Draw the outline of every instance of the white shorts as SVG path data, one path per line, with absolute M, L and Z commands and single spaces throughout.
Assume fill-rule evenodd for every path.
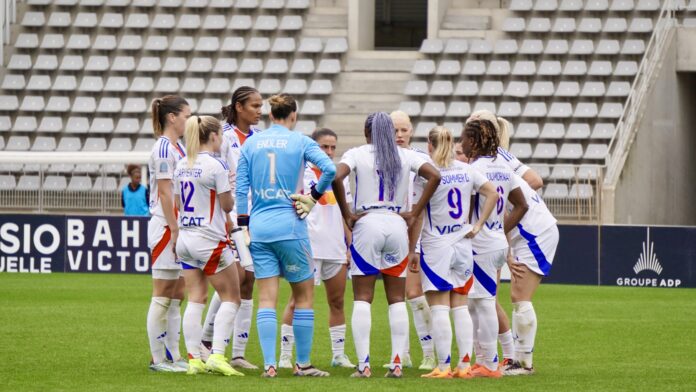
M 234 256 L 232 250 L 227 241 L 213 240 L 196 233 L 188 232 L 181 230 L 176 248 L 178 257 L 184 270 L 189 269 L 200 269 L 208 276 L 213 275 L 227 268 L 235 262 Z
M 473 260 L 472 255 L 471 240 L 467 239 L 462 239 L 450 244 L 445 243 L 441 244 L 421 244 L 420 272 L 423 291 L 454 291 L 463 295 L 467 295 L 473 284 Z
M 516 262 L 524 264 L 532 271 L 542 276 L 548 276 L 555 254 L 559 240 L 559 232 L 557 226 L 554 225 L 537 236 L 535 236 L 527 232 L 521 233 L 518 240 L 513 241 L 512 246 L 513 254 Z
M 317 278 L 317 280 L 324 281 L 331 279 L 337 275 L 345 265 L 348 262 L 344 259 L 342 260 L 332 259 L 314 259 L 315 271 L 315 275 Z
M 180 270 L 181 266 L 177 263 L 176 256 L 172 247 L 171 232 L 164 219 L 153 215 L 148 223 L 148 246 L 151 252 L 151 264 L 152 270 Z
M 169 280 L 178 280 L 182 275 L 183 270 L 179 269 L 177 270 L 171 269 L 152 269 L 152 279 Z
M 352 259 L 350 274 L 354 276 L 383 274 L 398 277 L 405 277 L 408 260 L 408 236 L 406 223 L 399 215 L 392 213 L 370 212 L 355 224 L 353 231 L 353 241 L 350 247 Z
M 495 297 L 497 292 L 497 272 L 506 262 L 508 248 L 481 254 L 473 254 L 474 266 L 473 265 L 474 287 L 468 297 L 475 298 L 484 298 Z

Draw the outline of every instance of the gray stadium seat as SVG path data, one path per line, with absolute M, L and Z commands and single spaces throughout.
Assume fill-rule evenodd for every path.
M 71 18 L 70 13 L 66 12 L 51 12 L 48 21 L 47 26 L 52 27 L 69 27 L 71 24 Z
M 89 57 L 86 64 L 84 69 L 87 71 L 93 71 L 98 72 L 96 71 L 102 72 L 108 70 L 110 65 L 108 56 L 101 56 L 95 55 Z
M 455 90 L 453 94 L 456 96 L 476 96 L 479 91 L 478 83 L 475 81 L 463 80 L 465 81 L 458 81 Z
M 48 101 L 46 108 L 46 112 L 68 112 L 71 106 L 69 98 L 64 96 L 51 96 Z
M 324 115 L 324 102 L 321 100 L 306 100 L 301 107 L 300 114 L 305 115 Z
M 553 143 L 538 143 L 536 146 L 532 155 L 534 159 L 555 159 L 558 154 L 557 146 Z
M 532 157 L 532 148 L 530 143 L 525 143 L 515 142 L 510 145 L 510 152 L 515 156 L 520 159 L 528 159 Z
M 416 60 L 411 71 L 412 74 L 417 75 L 430 75 L 434 74 L 436 69 L 435 62 L 429 59 L 424 60 Z
M 118 138 L 113 138 L 109 144 L 107 151 L 118 152 L 126 152 L 131 151 L 132 147 L 130 138 L 120 138 L 116 137 Z
M 11 56 L 6 69 L 13 70 L 29 70 L 32 68 L 32 64 L 31 55 L 15 54 Z
M 507 18 L 503 21 L 502 30 L 509 33 L 522 32 L 525 30 L 526 24 L 524 18 L 511 17 Z
M 278 31 L 300 31 L 303 26 L 303 21 L 301 15 L 284 15 L 280 21 L 278 27 Z
M 424 105 L 423 109 L 421 112 L 421 117 L 441 117 L 445 115 L 446 109 L 445 102 L 439 101 L 427 101 Z
M 348 43 L 345 37 L 340 37 L 338 38 L 329 38 L 326 40 L 326 44 L 324 49 L 324 53 L 331 54 L 339 54 L 347 52 L 348 48 Z
M 556 18 L 551 31 L 555 33 L 573 33 L 576 27 L 576 23 L 574 18 Z
M 576 30 L 581 33 L 600 33 L 602 25 L 601 19 L 597 18 L 582 18 Z
M 213 67 L 211 58 L 206 57 L 194 57 L 189 64 L 188 68 L 188 72 L 193 73 L 209 73 Z
M 101 77 L 97 76 L 84 76 L 77 91 L 97 92 L 101 92 L 103 89 L 103 82 Z
M 239 69 L 239 73 L 251 73 L 255 74 L 257 73 L 261 73 L 263 69 L 263 64 L 261 59 L 250 58 L 243 59 Z
M 593 197 L 593 187 L 589 184 L 572 184 L 568 196 L 569 198 L 588 199 Z
M 567 54 L 569 49 L 568 41 L 563 39 L 557 39 L 555 40 L 549 40 L 544 51 L 544 54 L 557 55 Z
M 629 82 L 611 81 L 607 89 L 606 94 L 607 97 L 627 97 L 630 92 L 631 88 L 631 84 Z
M 100 134 L 98 133 L 108 134 L 112 133 L 114 129 L 114 124 L 113 119 L 109 118 L 97 117 L 92 120 L 92 122 L 88 133 L 95 134 Z
M 587 81 L 583 86 L 581 91 L 580 96 L 589 97 L 599 97 L 604 96 L 605 92 L 605 87 L 603 82 Z
M 37 119 L 33 116 L 17 116 L 13 125 L 12 132 L 32 132 L 36 130 L 37 126 Z M 9 141 L 8 144 L 9 147 Z
M 307 83 L 305 79 L 288 79 L 283 90 L 283 92 L 293 95 L 302 95 L 306 93 L 308 88 Z
M 281 84 L 279 79 L 260 79 L 258 87 L 259 92 L 263 95 L 272 95 L 278 93 L 281 89 Z
M 552 102 L 549 108 L 548 113 L 548 117 L 553 118 L 567 118 L 573 115 L 572 105 L 568 102 Z
M 417 137 L 421 137 L 426 138 L 428 135 L 429 131 L 437 125 L 435 122 L 419 122 L 414 131 L 414 136 Z
M 26 86 L 26 90 L 41 91 L 46 91 L 50 89 L 51 85 L 51 81 L 50 76 L 46 75 L 32 75 L 29 80 Z
M 580 181 L 589 180 L 593 180 L 598 179 L 601 168 L 596 165 L 584 164 L 579 167 L 577 172 L 577 176 Z
M 500 81 L 484 81 L 481 86 L 479 93 L 479 95 L 484 96 L 501 96 L 503 93 L 503 83 Z
M 467 60 L 464 64 L 462 71 L 462 75 L 484 75 L 486 70 L 486 66 L 484 61 L 476 60 Z
M 234 58 L 222 58 L 222 57 L 217 60 L 213 70 L 214 73 L 233 73 L 237 71 L 238 67 L 237 60 Z
M 541 33 L 549 32 L 551 28 L 551 23 L 549 18 L 538 18 L 529 18 L 527 24 L 526 31 L 530 32 Z
M 247 44 L 246 50 L 250 52 L 260 52 L 264 53 L 270 51 L 270 42 L 269 38 L 265 37 L 251 37 Z
M 95 97 L 77 96 L 73 102 L 72 111 L 76 113 L 94 113 L 97 108 Z
M 443 81 L 440 80 L 432 82 L 430 90 L 428 94 L 432 96 L 448 96 L 452 95 L 453 91 L 453 86 L 451 81 Z
M 636 10 L 641 11 L 655 11 L 659 9 L 661 4 L 660 0 L 638 0 L 638 2 L 635 8 Z
M 186 59 L 182 57 L 168 57 L 165 62 L 162 71 L 170 73 L 178 73 L 185 72 L 187 68 Z
M 578 143 L 564 143 L 561 147 L 557 157 L 559 159 L 569 159 L 573 160 L 581 158 L 583 154 L 582 145 Z
M 511 70 L 510 63 L 506 60 L 494 60 L 489 63 L 488 68 L 486 72 L 487 75 L 493 75 L 498 76 L 509 75 Z
M 417 81 L 408 81 L 405 87 L 404 91 L 404 95 L 411 96 L 422 96 L 427 94 L 428 90 L 427 82 L 419 80 Z
M 180 91 L 186 93 L 200 93 L 204 92 L 205 88 L 205 79 L 201 78 L 186 78 L 183 83 L 181 87 Z
M 118 113 L 121 111 L 122 107 L 120 98 L 112 97 L 102 97 L 96 110 L 96 111 L 102 113 Z
M 231 30 L 250 30 L 252 27 L 252 20 L 250 15 L 234 14 L 229 20 L 227 28 Z
M 117 185 L 116 179 L 113 177 L 100 177 L 102 176 L 96 178 L 93 186 L 91 190 L 94 191 L 114 192 L 118 190 Z M 128 180 L 127 177 L 124 179 Z
M 126 85 L 127 90 L 131 92 L 152 92 L 154 89 L 154 82 L 153 78 L 149 77 L 139 77 L 141 76 L 133 78 L 130 88 L 127 87 L 127 83 Z M 126 83 L 129 81 L 127 79 L 125 81 L 121 81 L 118 83 Z M 120 84 L 119 88 L 122 86 Z M 107 85 L 109 84 L 107 81 Z
M 562 74 L 568 76 L 582 76 L 586 75 L 587 71 L 587 66 L 585 61 L 579 60 L 570 60 L 566 62 L 566 63 L 563 69 Z
M 607 153 L 609 150 L 606 144 L 591 143 L 587 145 L 587 149 L 583 158 L 588 159 L 603 159 L 607 157 Z
M 613 40 L 603 39 L 599 41 L 594 53 L 601 55 L 614 55 L 619 53 L 620 49 L 619 40 Z
M 627 22 L 625 18 L 607 18 L 602 31 L 606 33 L 623 33 L 627 31 L 628 27 Z
M 78 117 L 70 116 L 67 121 L 64 132 L 67 133 L 87 133 L 89 129 L 89 120 L 85 117 Z
M 587 11 L 606 11 L 608 8 L 608 0 L 586 0 L 586 3 L 584 9 Z
M 590 129 L 589 124 L 585 123 L 571 123 L 568 128 L 568 131 L 565 137 L 567 139 L 587 139 L 590 135 Z
M 130 13 L 125 23 L 125 27 L 129 29 L 144 29 L 150 26 L 150 20 L 148 14 L 142 13 Z
M 107 80 L 103 88 L 103 91 L 114 92 L 122 92 L 128 90 L 128 78 L 121 76 L 110 76 Z M 138 78 L 141 79 L 148 79 L 153 80 L 150 78 Z
M 22 175 L 19 179 L 15 189 L 25 191 L 32 191 L 40 189 L 40 181 L 39 176 L 33 175 Z
M 515 54 L 518 50 L 517 41 L 515 40 L 502 39 L 495 42 L 493 53 L 496 54 Z
M 92 189 L 92 183 L 90 177 L 86 176 L 76 176 L 71 177 L 70 181 L 67 186 L 67 191 L 87 191 Z
M 218 37 L 200 37 L 195 47 L 195 51 L 202 52 L 217 52 L 220 48 L 220 43 Z
M 614 71 L 614 76 L 634 76 L 638 71 L 638 63 L 634 61 L 618 61 L 616 67 Z
M 523 122 L 518 125 L 515 131 L 514 135 L 515 139 L 534 139 L 538 138 L 540 133 L 539 129 L 539 125 L 536 123 L 527 123 Z
M 653 28 L 652 19 L 648 18 L 632 18 L 627 32 L 634 33 L 648 33 L 652 32 Z
M 509 9 L 513 11 L 531 11 L 533 6 L 532 1 L 533 0 L 511 0 L 510 4 Z
M 118 29 L 122 27 L 124 23 L 123 16 L 121 13 L 103 13 L 101 21 L 99 24 L 100 27 L 105 28 Z
M 303 53 L 321 53 L 323 49 L 322 43 L 320 38 L 304 37 L 300 39 L 300 43 L 298 48 L 298 52 Z
M 283 8 L 284 6 L 284 0 L 263 0 L 260 7 L 262 9 L 278 10 Z
M 48 70 L 50 71 L 58 69 L 58 60 L 56 55 L 51 55 L 41 54 L 36 57 L 35 63 L 34 70 Z
M 288 0 L 286 6 L 287 9 L 295 9 L 304 10 L 309 8 L 309 0 Z
M 97 35 L 92 45 L 92 49 L 98 50 L 109 51 L 116 49 L 117 45 L 116 40 L 116 36 L 112 35 L 103 34 L 101 35 Z
M 474 112 L 482 110 L 487 110 L 493 113 L 497 113 L 497 110 L 495 102 L 487 101 L 477 101 L 473 108 L 473 112 Z
M 172 93 L 178 92 L 180 87 L 178 78 L 166 77 L 161 77 L 158 81 L 154 89 L 155 92 Z
M 81 150 L 81 145 L 80 138 L 68 136 L 61 137 L 61 139 L 55 151 L 70 152 L 75 152 Z
M 596 118 L 598 113 L 598 108 L 596 103 L 592 102 L 579 102 L 576 106 L 573 115 L 574 118 Z
M 429 54 L 437 54 L 441 53 L 444 49 L 444 43 L 442 39 L 425 39 L 422 43 L 419 50 L 420 53 Z
M 611 62 L 607 61 L 596 60 L 591 63 L 588 71 L 588 75 L 595 76 L 608 76 L 612 74 L 612 66 Z
M 45 102 L 43 96 L 25 96 L 20 107 L 20 111 L 24 111 L 37 112 L 42 111 L 45 107 Z
M 529 55 L 537 54 L 541 54 L 543 51 L 543 44 L 542 40 L 536 39 L 525 39 L 522 43 L 519 50 L 519 54 L 531 54 Z
M 93 28 L 97 26 L 98 22 L 97 14 L 92 12 L 79 12 L 76 16 L 73 24 L 75 27 L 88 28 Z
M 30 148 L 30 141 L 28 136 L 23 136 L 13 135 L 8 138 L 7 144 L 5 146 L 5 151 L 28 151 Z
M 256 85 L 255 81 L 252 79 L 242 78 L 239 78 L 235 79 L 232 86 L 231 91 L 234 91 L 240 87 L 243 86 L 255 87 Z
M 522 116 L 525 117 L 546 117 L 547 111 L 545 102 L 527 102 L 524 108 Z
M 264 73 L 269 74 L 286 74 L 288 71 L 288 64 L 286 59 L 269 59 L 266 64 L 264 69 Z M 242 67 L 243 69 L 243 64 Z
M 556 180 L 569 180 L 574 178 L 576 174 L 575 171 L 575 167 L 571 165 L 563 164 L 558 165 L 554 165 L 549 177 L 549 179 Z
M 66 45 L 66 49 L 81 50 L 85 50 L 91 47 L 91 39 L 89 35 L 83 34 L 71 34 Z
M 574 97 L 579 95 L 580 91 L 580 87 L 578 82 L 570 81 L 561 81 L 558 85 L 554 95 L 560 97 Z
M 447 40 L 443 53 L 448 54 L 463 54 L 467 52 L 469 47 L 468 42 L 464 39 L 451 38 Z
M 541 62 L 541 63 L 537 71 L 537 75 L 552 76 L 556 76 L 561 74 L 562 69 L 560 61 L 554 60 L 545 60 Z
M 435 73 L 437 75 L 446 75 L 450 76 L 453 75 L 458 75 L 461 71 L 460 63 L 456 60 L 443 60 L 438 63 L 437 69 Z
M 147 38 L 144 49 L 147 51 L 166 51 L 169 46 L 169 40 L 167 36 L 151 35 Z
M 621 103 L 604 102 L 601 107 L 598 116 L 601 118 L 613 118 L 618 119 L 622 115 L 623 111 L 623 107 Z
M 530 76 L 536 74 L 536 66 L 534 61 L 518 60 L 513 67 L 512 71 L 512 75 L 525 76 Z
M 38 35 L 31 33 L 20 33 L 17 38 L 15 43 L 15 47 L 19 48 L 28 49 L 33 49 L 39 47 Z
M 279 37 L 275 39 L 271 48 L 271 52 L 280 53 L 291 53 L 296 51 L 295 39 L 290 37 Z
M 446 117 L 459 118 L 468 118 L 472 111 L 469 103 L 461 101 L 452 101 L 450 104 L 446 113 Z
M 278 23 L 277 19 L 275 15 L 259 15 L 256 19 L 252 27 L 253 30 L 266 31 L 273 31 L 277 29 Z
M 632 11 L 634 8 L 634 4 L 633 0 L 613 0 L 609 9 L 611 11 Z
M 135 118 L 128 118 L 120 117 L 114 131 L 115 133 L 120 134 L 133 134 L 137 133 L 140 127 L 139 120 Z
M 558 9 L 558 5 L 557 0 L 537 0 L 534 5 L 533 8 L 534 11 L 555 11 Z
M 489 41 L 482 39 L 474 39 L 469 42 L 469 53 L 474 54 L 488 54 L 492 53 L 493 49 L 492 45 Z
M 402 101 L 399 106 L 399 110 L 404 112 L 410 116 L 417 116 L 420 114 L 421 110 L 421 106 L 419 102 L 417 101 Z
M 176 23 L 174 15 L 168 14 L 156 14 L 152 19 L 152 23 L 151 28 L 163 30 L 169 30 L 174 28 Z
M 243 37 L 226 37 L 223 41 L 221 48 L 222 52 L 241 52 L 245 50 L 246 45 Z
M 503 101 L 498 108 L 497 114 L 506 118 L 513 117 L 518 117 L 522 112 L 520 102 L 511 102 Z
M 136 151 L 150 151 L 154 145 L 155 141 L 154 139 L 150 138 L 142 138 L 137 140 L 133 150 Z
M 45 16 L 43 12 L 36 12 L 30 11 L 32 12 L 26 12 L 21 23 L 22 26 L 29 27 L 41 27 L 45 25 L 46 21 Z
M 311 59 L 295 59 L 292 64 L 290 71 L 291 74 L 311 74 L 315 71 L 314 61 Z
M 573 41 L 569 51 L 570 54 L 579 55 L 590 55 L 594 53 L 594 44 L 592 40 L 578 39 Z
M 231 91 L 231 87 L 228 78 L 209 78 L 207 88 L 205 89 L 206 93 L 227 94 Z M 219 107 L 218 110 L 219 112 Z
M 123 109 L 122 109 L 124 113 L 143 113 L 147 111 L 148 106 L 146 102 L 145 103 L 145 98 L 139 98 L 131 97 L 126 99 L 123 105 Z M 193 112 L 193 107 L 192 110 Z
M 319 63 L 318 67 L 316 72 L 320 74 L 338 74 L 341 70 L 340 60 L 335 59 L 322 59 Z
M 187 36 L 175 36 L 172 41 L 169 50 L 177 52 L 188 52 L 192 51 L 195 47 L 193 37 Z
M 532 85 L 529 95 L 537 97 L 542 96 L 553 96 L 555 89 L 553 83 L 549 81 L 535 81 Z
M 11 127 L 11 120 L 9 116 L 0 116 L 0 132 L 10 131 Z M 4 139 L 3 141 L 3 148 L 4 146 Z
M 199 15 L 191 14 L 185 14 L 180 16 L 177 26 L 178 29 L 189 30 L 196 30 L 200 28 L 201 24 L 201 20 Z
M 1 88 L 4 90 L 23 90 L 26 85 L 26 81 L 24 76 L 22 75 L 10 74 L 6 74 L 3 81 Z
M 258 0 L 236 0 L 235 4 L 235 8 L 244 9 L 253 9 L 258 8 L 259 5 Z
M 44 116 L 41 121 L 37 129 L 39 132 L 46 133 L 56 133 L 62 131 L 63 127 L 62 118 L 53 116 Z
M 309 87 L 308 94 L 313 95 L 330 95 L 333 90 L 333 86 L 331 80 L 323 79 L 316 79 L 311 82 Z
M 66 178 L 64 176 L 56 175 L 49 175 L 45 177 L 43 185 L 43 189 L 49 191 L 62 191 L 66 190 L 67 184 Z
M 14 175 L 0 175 L 0 188 L 6 190 L 14 190 L 16 186 L 16 183 Z
M 63 71 L 78 71 L 84 69 L 84 64 L 82 56 L 65 55 L 62 60 L 59 68 Z M 59 78 L 67 75 L 58 75 L 57 78 Z M 74 79 L 76 77 L 70 76 Z
M 645 41 L 638 39 L 629 39 L 625 40 L 621 49 L 621 54 L 628 55 L 640 55 L 644 53 L 645 49 Z

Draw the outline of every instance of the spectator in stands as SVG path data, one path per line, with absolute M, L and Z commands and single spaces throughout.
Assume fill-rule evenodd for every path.
M 135 164 L 129 164 L 127 167 L 127 172 L 131 180 L 122 190 L 121 193 L 122 204 L 125 216 L 149 216 L 149 192 L 148 188 L 141 183 L 142 175 L 140 166 Z

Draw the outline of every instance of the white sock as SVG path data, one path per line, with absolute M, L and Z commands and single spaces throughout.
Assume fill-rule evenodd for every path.
M 170 305 L 170 298 L 162 297 L 152 297 L 147 317 L 147 329 L 153 363 L 156 364 L 163 362 L 166 358 L 164 341 L 166 337 L 167 319 L 167 312 Z
M 281 329 L 281 355 L 286 355 L 292 357 L 292 353 L 294 344 L 294 338 L 293 327 L 292 325 L 282 324 Z
M 520 301 L 513 304 L 512 322 L 513 326 L 513 331 L 515 338 L 515 359 L 520 362 L 523 367 L 532 368 L 532 357 L 537 327 L 537 320 L 534 308 L 530 301 Z
M 392 369 L 396 366 L 402 366 L 403 351 L 405 347 L 405 343 L 408 336 L 409 322 L 408 313 L 405 302 L 399 302 L 389 305 L 388 310 L 392 349 L 390 364 Z
M 352 316 L 351 321 L 353 338 L 359 363 L 358 366 L 358 370 L 363 371 L 365 368 L 370 366 L 369 357 L 370 338 L 371 326 L 371 304 L 363 301 L 354 301 Z
M 452 329 L 449 315 L 450 307 L 445 305 L 434 305 L 430 307 L 432 318 L 432 328 L 434 344 L 436 349 L 440 370 L 445 370 L 450 367 L 451 357 L 452 334 Z
M 463 368 L 470 366 L 470 361 L 473 342 L 473 324 L 468 307 L 465 305 L 454 308 L 451 310 L 455 327 L 455 333 L 459 356 L 458 367 Z
M 514 342 L 512 332 L 510 329 L 498 335 L 498 339 L 502 348 L 503 358 L 515 360 L 514 353 Z
M 245 357 L 245 351 L 249 337 L 253 308 L 253 300 L 247 300 L 243 299 L 242 298 L 234 328 L 234 336 L 232 352 L 232 358 Z
M 469 305 L 475 304 L 476 312 L 478 319 L 478 327 L 476 337 L 481 351 L 476 353 L 477 362 L 485 366 L 490 370 L 495 371 L 498 367 L 497 342 L 498 321 L 495 302 L 495 297 L 489 297 L 487 298 L 469 298 Z
M 221 301 L 219 296 L 216 291 L 210 302 L 204 323 L 203 328 L 202 337 L 202 341 L 212 342 L 213 337 L 214 325 L 214 321 L 217 313 L 221 303 Z
M 181 360 L 181 356 L 179 348 L 180 344 L 181 324 L 182 319 L 180 307 L 181 303 L 181 299 L 171 299 L 167 315 L 167 335 L 165 339 L 165 345 L 171 356 L 173 361 Z
M 344 324 L 329 328 L 332 350 L 333 357 L 345 354 L 344 344 L 345 346 L 346 325 Z
M 215 324 L 213 340 L 212 354 L 220 354 L 224 355 L 226 347 L 229 342 L 234 326 L 235 319 L 239 306 L 232 302 L 222 302 L 215 319 Z
M 472 333 L 473 343 L 473 351 L 475 354 L 475 359 L 474 363 L 481 362 L 482 349 L 479 344 L 478 337 L 479 319 L 478 310 L 476 306 L 477 304 L 474 298 L 468 298 L 468 308 L 472 323 L 472 327 L 473 335 Z
M 431 310 L 424 295 L 419 297 L 408 300 L 412 313 L 415 327 L 423 352 L 424 357 L 428 356 L 433 357 L 434 355 L 434 348 L 433 339 L 431 335 L 432 324 L 431 315 Z
M 202 331 L 201 319 L 206 304 L 190 302 L 189 300 L 186 307 L 183 318 L 183 331 L 186 348 L 190 359 L 200 359 L 200 346 Z

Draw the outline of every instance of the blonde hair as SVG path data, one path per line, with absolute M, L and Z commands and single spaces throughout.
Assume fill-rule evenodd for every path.
M 185 138 L 188 167 L 192 167 L 195 162 L 200 149 L 200 145 L 208 142 L 210 138 L 210 134 L 214 132 L 219 135 L 221 131 L 221 124 L 219 120 L 211 116 L 191 116 L 186 122 L 184 138 Z
M 486 120 L 490 122 L 494 127 L 498 137 L 500 146 L 505 149 L 509 149 L 510 129 L 511 127 L 509 122 L 503 117 L 498 117 L 490 111 L 484 109 L 473 112 L 467 120 L 467 123 L 474 120 Z
M 413 128 L 411 120 L 409 116 L 406 112 L 399 110 L 395 110 L 397 111 L 392 111 L 390 114 L 391 119 L 395 124 L 398 120 L 402 120 L 406 121 L 409 125 L 411 129 Z
M 182 111 L 184 106 L 189 106 L 188 102 L 182 97 L 174 95 L 168 95 L 163 97 L 154 99 L 151 104 L 152 121 L 153 125 L 153 130 L 155 137 L 159 137 L 163 134 L 166 123 L 166 116 L 171 113 L 177 115 Z
M 443 168 L 448 168 L 454 159 L 454 139 L 451 131 L 447 128 L 443 126 L 437 126 L 431 130 L 428 135 L 428 140 L 434 149 L 431 156 L 436 166 Z

